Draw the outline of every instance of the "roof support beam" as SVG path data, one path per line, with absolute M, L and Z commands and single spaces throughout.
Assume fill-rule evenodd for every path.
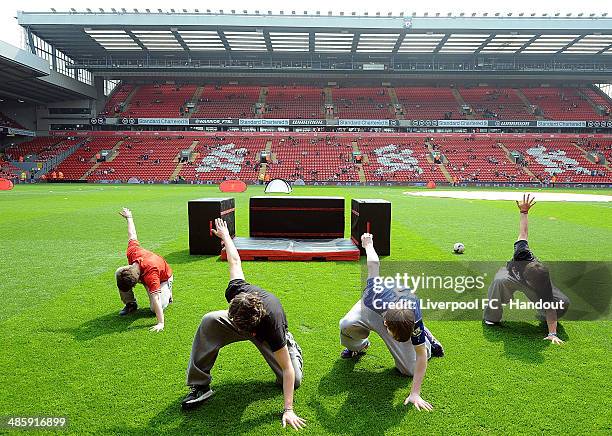
M 612 49 L 612 44 L 609 45 L 598 52 L 595 54 L 600 55 L 611 49 Z
M 28 44 L 30 48 L 30 52 L 35 55 L 36 55 L 36 47 L 35 47 L 32 33 L 30 28 L 29 25 L 26 29 L 26 33 L 28 40 Z
M 190 53 L 190 49 L 176 29 L 171 29 L 171 32 L 177 41 L 181 46 L 187 53 Z
M 359 32 L 355 32 L 353 38 L 351 48 L 351 52 L 354 53 L 357 51 L 358 43 L 359 45 L 360 34 Z
M 438 53 L 443 47 L 448 40 L 450 38 L 451 34 L 445 34 L 445 35 L 440 41 L 436 47 L 433 51 L 433 53 Z
M 493 35 L 489 35 L 474 52 L 474 54 L 477 54 L 481 52 L 497 35 L 495 34 L 491 34 Z
M 147 49 L 146 47 L 140 40 L 131 30 L 125 29 L 126 34 L 128 34 L 136 44 L 142 49 L 146 51 Z
M 226 51 L 230 51 L 231 49 L 231 47 L 227 39 L 227 38 L 222 30 L 218 30 L 217 32 L 219 37 L 221 40 L 224 46 Z
M 392 50 L 393 55 L 394 54 L 397 54 L 406 36 L 406 32 L 401 32 Z
M 526 49 L 534 42 L 542 36 L 541 34 L 536 34 L 521 46 L 515 53 L 516 54 L 518 54 L 522 52 Z
M 555 54 L 560 54 L 564 52 L 564 51 L 578 42 L 582 39 L 588 35 L 580 35 L 562 48 L 558 50 Z
M 272 43 L 270 37 L 269 31 L 268 30 L 264 30 L 263 32 L 263 36 L 268 52 L 273 52 L 273 48 Z

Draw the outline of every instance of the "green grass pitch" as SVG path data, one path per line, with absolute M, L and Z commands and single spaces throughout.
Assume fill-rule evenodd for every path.
M 185 372 L 194 332 L 205 312 L 227 308 L 223 293 L 228 279 L 226 264 L 215 257 L 192 257 L 188 255 L 186 202 L 190 199 L 222 195 L 216 187 L 188 186 L 39 185 L 16 187 L 13 191 L 0 193 L 0 239 L 2 248 L 0 322 L 0 416 L 60 415 L 69 417 L 69 432 L 101 434 L 286 434 L 295 431 L 279 426 L 282 394 L 264 360 L 250 343 L 234 344 L 222 350 L 213 371 L 215 396 L 203 407 L 188 414 L 180 411 L 180 401 L 186 393 Z M 412 381 L 396 374 L 390 354 L 375 334 L 369 353 L 356 364 L 340 360 L 338 321 L 360 297 L 360 264 L 353 262 L 272 263 L 243 262 L 246 279 L 279 295 L 287 313 L 290 327 L 304 351 L 305 375 L 302 387 L 295 392 L 295 411 L 309 422 L 303 434 L 367 435 L 416 434 L 610 434 L 612 430 L 612 322 L 561 322 L 569 339 L 562 348 L 546 344 L 537 322 L 519 323 L 488 334 L 478 321 L 431 321 L 426 323 L 445 346 L 446 357 L 430 361 L 421 395 L 435 406 L 433 413 L 420 412 L 402 405 Z M 508 260 L 519 226 L 514 202 L 416 198 L 404 195 L 405 188 L 298 187 L 293 195 L 340 195 L 349 198 L 383 198 L 393 202 L 392 260 L 453 260 L 451 245 L 460 240 L 467 248 L 462 260 Z M 530 213 L 530 244 L 542 260 L 612 260 L 612 206 L 608 203 L 541 203 Z M 175 301 L 166 313 L 166 330 L 158 335 L 147 330 L 155 321 L 147 306 L 131 317 L 117 317 L 122 306 L 114 282 L 114 269 L 125 263 L 126 223 L 117 213 L 122 205 L 132 208 L 141 244 L 167 258 L 175 273 Z M 248 197 L 262 193 L 262 187 L 253 187 L 236 197 L 238 235 L 248 236 Z M 140 285 L 135 293 L 144 304 L 146 292 Z

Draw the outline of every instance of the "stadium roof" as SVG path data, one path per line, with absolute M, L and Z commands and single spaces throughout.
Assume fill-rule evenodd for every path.
M 107 12 L 101 8 L 95 12 L 18 12 L 18 23 L 28 31 L 44 40 L 74 59 L 113 57 L 132 57 L 136 52 L 149 56 L 186 53 L 191 57 L 238 53 L 365 54 L 407 55 L 476 55 L 480 54 L 516 56 L 530 55 L 566 57 L 570 55 L 606 57 L 612 55 L 612 19 L 605 16 L 558 16 L 495 15 L 491 16 L 373 16 L 302 14 L 255 14 L 182 12 L 121 11 Z
M 0 41 L 0 97 L 9 98 L 37 103 L 49 102 L 95 96 L 93 88 L 77 81 L 61 75 L 51 70 L 48 61 L 4 42 Z

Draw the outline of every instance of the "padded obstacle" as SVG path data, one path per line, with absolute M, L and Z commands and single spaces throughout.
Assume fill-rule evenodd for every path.
M 330 239 L 301 239 L 269 238 L 249 238 L 235 237 L 234 242 L 242 260 L 291 261 L 355 261 L 360 259 L 360 250 L 351 240 L 342 238 Z M 227 261 L 227 255 L 224 248 L 221 252 L 221 258 Z

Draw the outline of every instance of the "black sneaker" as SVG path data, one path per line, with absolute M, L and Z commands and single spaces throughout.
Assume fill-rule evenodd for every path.
M 119 313 L 120 316 L 124 316 L 131 313 L 135 312 L 137 309 L 138 308 L 137 303 L 129 303 L 125 305 L 125 306 Z
M 443 348 L 441 344 L 426 327 L 424 330 L 425 335 L 429 341 L 431 346 L 431 355 L 434 357 L 442 357 L 444 356 L 444 352 Z
M 198 407 L 214 394 L 214 391 L 211 390 L 209 386 L 204 387 L 200 386 L 192 386 L 190 391 L 188 395 L 184 398 L 181 404 L 183 410 L 192 410 Z
M 346 359 L 358 358 L 366 354 L 366 352 L 370 345 L 370 341 L 366 340 L 365 344 L 363 346 L 360 350 L 356 351 L 348 350 L 350 349 L 346 348 L 341 352 L 341 358 Z

